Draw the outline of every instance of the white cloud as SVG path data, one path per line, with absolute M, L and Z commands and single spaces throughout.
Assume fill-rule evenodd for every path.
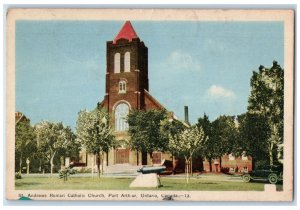
M 199 71 L 201 68 L 199 61 L 194 58 L 188 53 L 181 50 L 176 50 L 172 52 L 167 59 L 167 64 L 170 66 L 179 70 L 188 71 Z
M 232 99 L 236 97 L 234 92 L 232 90 L 226 89 L 220 86 L 214 85 L 213 85 L 208 89 L 207 94 L 209 98 L 217 99 L 222 98 Z

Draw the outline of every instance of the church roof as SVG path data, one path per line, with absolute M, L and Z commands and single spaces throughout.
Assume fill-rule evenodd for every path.
M 144 90 L 145 94 L 145 98 L 151 101 L 153 106 L 159 109 L 166 109 L 162 104 L 157 101 L 159 100 L 156 100 L 145 88 Z
M 117 40 L 122 39 L 126 39 L 130 41 L 132 41 L 133 38 L 138 38 L 138 37 L 130 21 L 126 21 L 122 28 L 121 29 L 118 34 L 115 38 L 113 42 L 114 43 L 116 43 Z
M 147 99 L 151 101 L 152 102 L 152 106 L 148 107 L 147 106 L 148 103 L 146 103 L 146 110 L 149 109 L 153 109 L 154 107 L 158 109 L 165 109 L 167 110 L 162 104 L 157 101 L 159 100 L 157 100 L 145 89 L 144 88 L 145 96 L 146 101 Z M 184 121 L 180 121 L 176 115 L 172 112 L 168 112 L 171 114 L 169 117 L 170 118 L 178 121 L 182 123 L 187 127 L 189 127 L 191 126 Z

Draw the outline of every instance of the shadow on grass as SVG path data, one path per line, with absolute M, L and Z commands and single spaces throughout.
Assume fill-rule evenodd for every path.
M 214 184 L 219 185 L 221 183 L 209 182 L 200 182 L 196 184 Z
M 175 188 L 173 186 L 163 185 L 159 187 L 162 188 L 168 188 L 166 189 L 171 188 Z
M 129 180 L 131 178 L 123 177 L 115 177 L 115 179 L 125 179 Z

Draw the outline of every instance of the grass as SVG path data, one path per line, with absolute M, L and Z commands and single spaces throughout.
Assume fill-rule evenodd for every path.
M 93 178 L 89 177 L 72 177 L 68 178 L 68 181 L 64 181 L 56 177 L 51 178 L 45 177 L 26 177 L 15 181 L 16 190 L 62 190 L 62 189 L 66 190 L 70 189 L 87 190 L 110 190 L 119 189 L 117 190 L 129 189 L 129 185 L 133 179 L 129 178 L 110 178 L 104 177 L 99 179 L 98 177 Z
M 16 190 L 138 190 L 149 190 L 149 188 L 129 188 L 129 184 L 133 181 L 133 178 L 109 177 L 96 178 L 86 177 L 70 177 L 68 181 L 64 181 L 55 177 L 51 178 L 45 177 L 27 177 L 20 179 L 16 180 L 15 183 Z M 253 182 L 248 183 L 228 181 L 207 180 L 195 179 L 191 179 L 187 185 L 185 179 L 177 179 L 165 177 L 161 177 L 161 182 L 163 186 L 158 188 L 153 188 L 156 190 L 184 190 L 207 191 L 263 191 L 265 183 L 261 183 Z M 282 189 L 282 185 L 277 185 L 277 189 L 280 190 Z

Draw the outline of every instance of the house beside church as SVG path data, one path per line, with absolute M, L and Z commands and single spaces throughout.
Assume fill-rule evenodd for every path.
M 30 122 L 30 121 L 23 113 L 16 111 L 15 114 L 15 125 L 16 125 L 20 122 L 24 122 L 22 121 L 26 122 Z

